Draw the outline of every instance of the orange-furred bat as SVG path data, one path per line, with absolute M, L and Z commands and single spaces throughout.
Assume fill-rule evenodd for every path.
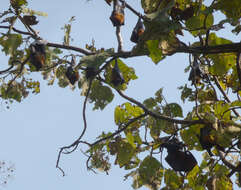
M 69 66 L 67 69 L 67 70 L 65 74 L 71 84 L 74 85 L 76 82 L 77 81 L 79 80 L 79 75 L 78 71 L 76 71 L 71 67 L 73 66 Z
M 113 26 L 119 26 L 124 25 L 125 18 L 124 7 L 125 7 L 124 4 L 120 5 L 119 4 L 118 0 L 115 0 L 113 5 L 113 9 L 112 13 L 110 17 L 110 19 L 112 22 Z
M 138 42 L 140 37 L 144 32 L 145 31 L 143 22 L 142 22 L 141 18 L 139 18 L 137 23 L 134 29 L 133 28 L 132 34 L 130 40 L 135 43 L 136 43 Z
M 199 140 L 201 145 L 203 149 L 207 150 L 207 151 L 210 156 L 214 156 L 213 155 L 211 151 L 212 147 L 216 146 L 217 149 L 223 151 L 224 151 L 224 148 L 217 144 L 216 139 L 216 137 L 211 133 L 212 131 L 213 130 L 211 126 L 206 126 L 200 129 L 200 133 Z
M 30 63 L 35 66 L 36 70 L 38 71 L 44 66 L 46 58 L 45 45 L 43 42 L 39 41 L 36 41 L 31 44 L 29 50 L 30 48 Z

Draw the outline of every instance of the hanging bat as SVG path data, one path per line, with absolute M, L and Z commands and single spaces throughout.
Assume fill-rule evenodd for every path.
M 201 145 L 203 149 L 207 150 L 207 151 L 210 156 L 214 156 L 213 155 L 211 151 L 212 147 L 216 146 L 218 150 L 224 151 L 224 148 L 217 144 L 216 139 L 216 137 L 211 133 L 213 129 L 212 128 L 211 126 L 206 126 L 200 129 L 200 133 L 199 140 Z
M 45 44 L 39 40 L 36 41 L 31 44 L 29 48 L 30 50 L 30 63 L 35 66 L 36 70 L 38 71 L 44 66 L 46 58 Z
M 138 42 L 140 37 L 144 32 L 144 25 L 141 19 L 142 18 L 139 18 L 137 23 L 132 32 L 132 34 L 130 40 L 135 43 L 136 43 Z
M 195 158 L 191 153 L 190 151 L 182 151 L 178 150 L 174 151 L 169 151 L 168 149 L 168 154 L 166 158 L 165 159 L 169 165 L 173 168 L 173 170 L 181 172 L 190 172 L 197 164 L 197 162 Z
M 74 85 L 76 82 L 77 81 L 79 80 L 79 75 L 78 71 L 76 71 L 71 67 L 73 66 L 69 66 L 67 69 L 67 70 L 65 74 L 71 84 Z
M 94 78 L 97 73 L 96 69 L 93 67 L 87 67 L 85 71 L 86 80 L 87 79 L 89 79 Z
M 194 58 L 193 65 L 188 78 L 189 81 L 192 81 L 192 84 L 191 85 L 200 83 L 200 81 L 203 77 L 204 79 L 204 75 L 203 72 L 200 67 L 200 65 L 197 60 L 197 58 L 194 54 Z
M 113 69 L 112 70 L 111 77 L 111 81 L 114 86 L 117 86 L 123 84 L 125 82 L 123 77 L 120 71 L 118 64 L 117 59 L 115 59 L 115 65 Z
M 110 19 L 112 22 L 113 26 L 119 26 L 124 25 L 125 16 L 124 9 L 124 5 L 119 5 L 119 1 L 117 0 L 116 1 L 113 5 L 113 9 L 112 13 L 110 17 Z
M 35 15 L 24 15 L 23 18 L 24 22 L 28 25 L 34 25 L 38 24 L 39 21 L 37 19 Z
M 167 149 L 168 154 L 165 159 L 169 165 L 173 168 L 173 170 L 181 172 L 181 171 L 186 172 L 188 172 L 192 170 L 197 164 L 197 162 L 195 158 L 190 151 L 182 151 L 183 145 L 179 142 L 171 140 L 167 142 L 162 144 L 161 147 L 163 147 Z

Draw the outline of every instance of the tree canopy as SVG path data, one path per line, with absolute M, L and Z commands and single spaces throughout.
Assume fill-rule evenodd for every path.
M 86 149 L 83 155 L 87 156 L 86 167 L 93 172 L 97 170 L 108 173 L 113 164 L 118 165 L 122 170 L 126 170 L 125 178 L 133 178 L 132 188 L 136 189 L 145 186 L 151 189 L 206 189 L 210 190 L 223 189 L 233 189 L 233 185 L 241 186 L 241 166 L 240 162 L 241 132 L 240 112 L 241 106 L 241 43 L 227 38 L 219 37 L 218 33 L 223 30 L 230 31 L 235 35 L 240 36 L 241 0 L 215 0 L 211 1 L 195 0 L 141 0 L 142 11 L 128 4 L 128 0 L 106 0 L 102 2 L 114 7 L 110 9 L 110 22 L 116 29 L 116 35 L 118 47 L 105 47 L 98 49 L 94 41 L 84 47 L 71 46 L 71 35 L 73 16 L 64 27 L 64 35 L 63 42 L 55 43 L 42 39 L 41 35 L 34 28 L 38 23 L 38 17 L 47 15 L 28 6 L 27 0 L 10 0 L 9 6 L 0 16 L 0 42 L 1 50 L 8 58 L 8 63 L 1 67 L 0 74 L 0 98 L 10 103 L 14 101 L 19 102 L 28 97 L 30 93 L 36 94 L 40 93 L 40 82 L 31 73 L 40 72 L 50 87 L 56 82 L 61 89 L 70 86 L 72 90 L 79 89 L 84 99 L 82 111 L 82 131 L 72 144 L 61 147 L 56 162 L 56 167 L 64 177 L 65 173 L 60 164 L 60 160 L 64 153 L 70 155 L 81 147 Z M 134 68 L 125 64 L 125 60 L 142 56 L 150 57 L 154 64 L 159 64 L 166 58 L 179 53 L 189 54 L 189 66 L 183 71 L 189 73 L 188 79 L 179 88 L 182 105 L 174 102 L 168 104 L 161 87 L 152 97 L 148 97 L 142 102 L 133 97 L 128 96 L 125 92 L 132 81 L 143 76 L 137 76 Z M 116 106 L 114 113 L 114 120 L 118 130 L 96 134 L 97 138 L 96 142 L 90 142 L 85 139 L 88 121 L 86 117 L 86 107 L 88 103 L 93 104 L 93 110 L 105 110 L 106 106 L 113 101 L 116 95 L 126 99 L 125 103 Z M 123 45 L 122 28 L 126 26 L 125 12 L 129 11 L 135 15 L 137 22 L 129 38 L 135 45 L 131 51 L 125 51 Z M 186 102 L 192 102 L 192 108 L 185 114 L 183 110 Z M 202 152 L 202 157 L 198 164 L 193 151 Z M 170 168 L 163 164 L 162 156 L 163 150 L 168 150 L 165 159 Z M 191 36 L 195 42 L 183 41 L 181 36 Z M 24 29 L 18 27 L 17 22 L 21 23 Z M 114 157 L 114 164 L 109 160 Z

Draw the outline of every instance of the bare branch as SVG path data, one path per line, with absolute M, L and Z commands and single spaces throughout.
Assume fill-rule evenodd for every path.
M 71 145 L 63 147 L 61 147 L 59 152 L 56 164 L 56 168 L 57 168 L 61 171 L 63 176 L 65 176 L 65 172 L 64 171 L 59 165 L 61 154 L 62 154 L 64 150 L 74 147 L 73 150 L 66 152 L 65 153 L 65 154 L 69 154 L 75 151 L 80 143 L 82 143 L 90 146 L 90 144 L 84 141 L 80 141 L 83 136 L 84 135 L 87 128 L 87 124 L 85 112 L 86 112 L 86 106 L 87 102 L 91 87 L 92 83 L 92 81 L 91 79 L 89 86 L 89 88 L 86 95 L 83 107 L 83 114 L 84 128 L 81 134 L 78 139 L 74 141 Z
M 93 55 L 96 54 L 85 50 L 84 49 L 72 46 L 69 46 L 60 44 L 52 43 L 48 42 L 47 45 L 47 46 L 52 47 L 59 48 L 63 49 L 76 51 L 81 53 L 85 55 Z
M 119 26 L 117 26 L 116 29 L 116 33 L 118 44 L 118 52 L 121 52 L 123 49 L 123 39 L 121 35 L 121 29 L 120 31 L 121 27 Z
M 0 28 L 5 29 L 10 29 L 10 28 L 17 33 L 25 35 L 30 35 L 28 36 L 34 37 L 34 35 L 33 34 L 29 32 L 25 32 L 17 29 L 13 27 L 7 26 L 0 26 Z
M 9 68 L 4 70 L 0 71 L 0 75 L 5 73 L 11 70 L 14 66 L 15 65 L 11 65 Z

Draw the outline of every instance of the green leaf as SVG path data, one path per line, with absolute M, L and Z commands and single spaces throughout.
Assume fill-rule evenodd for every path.
M 160 174 L 161 164 L 158 160 L 153 157 L 149 156 L 147 156 L 142 162 L 139 168 L 139 173 L 141 178 L 144 183 L 148 183 L 154 180 L 156 176 L 157 176 L 159 172 Z
M 22 43 L 23 42 L 22 37 L 20 34 L 9 34 L 5 36 L 2 36 L 0 39 L 0 44 L 3 48 L 3 52 L 4 51 L 6 55 L 14 55 L 16 50 L 17 50 L 17 49 Z
M 127 115 L 125 111 L 121 106 L 117 106 L 115 109 L 114 116 L 114 118 L 116 125 L 121 125 L 119 124 L 123 123 L 127 121 Z
M 65 31 L 64 40 L 64 45 L 65 45 L 69 46 L 70 42 L 70 38 L 71 28 L 71 24 L 66 24 L 64 27 L 64 33 Z
M 151 109 L 157 105 L 157 103 L 154 98 L 150 98 L 146 99 L 143 103 L 144 104 L 146 108 Z
M 193 101 L 194 99 L 194 97 L 192 89 L 187 87 L 187 84 L 184 85 L 186 86 L 182 86 L 177 89 L 181 90 L 181 98 L 183 102 L 184 104 L 185 102 L 185 100 L 188 99 L 188 101 Z
M 163 99 L 163 88 L 160 88 L 155 94 L 155 100 L 159 103 L 161 104 Z
M 193 30 L 190 32 L 195 36 L 197 36 L 199 34 L 206 34 L 206 29 L 198 29 L 201 28 L 205 25 L 207 29 L 208 28 L 212 26 L 214 22 L 214 18 L 212 14 L 207 14 L 209 15 L 203 14 L 207 12 L 202 12 L 205 11 L 207 8 L 203 5 L 202 5 L 200 14 L 194 16 L 189 19 L 185 22 L 186 26 L 189 30 Z
M 132 146 L 134 148 L 136 148 L 135 142 L 134 144 L 135 139 L 131 132 L 128 132 L 126 135 L 126 137 L 128 141 Z
M 171 189 L 180 189 L 180 187 L 182 184 L 181 178 L 173 171 L 168 169 L 168 170 L 165 171 L 164 180 L 164 181 L 166 184 L 166 185 L 171 187 Z
M 95 79 L 92 83 L 92 87 L 89 96 L 89 102 L 94 104 L 93 110 L 99 109 L 103 110 L 107 105 L 108 104 L 113 100 L 114 96 L 111 89 L 109 87 L 105 86 L 100 82 L 96 80 Z
M 12 6 L 14 9 L 18 9 L 22 6 L 25 5 L 25 7 L 28 3 L 27 0 L 10 0 L 10 2 Z
M 199 135 L 200 129 L 200 128 L 204 126 L 201 125 L 193 125 L 195 126 L 191 126 L 186 129 L 181 131 L 180 134 L 182 138 L 182 139 L 187 146 L 188 144 L 188 148 L 191 149 L 195 148 L 194 147 L 198 150 L 202 150 L 201 146 L 200 145 L 199 140 L 197 135 Z
M 182 108 L 179 104 L 175 103 L 169 103 L 171 104 L 167 104 L 164 109 L 164 113 L 169 113 L 170 111 L 170 115 L 173 117 L 183 117 L 183 113 Z
M 112 55 L 110 54 L 114 52 L 112 51 L 114 50 L 110 49 L 104 52 L 98 53 L 94 55 L 90 55 L 82 57 L 81 61 L 80 59 L 81 66 L 93 67 L 94 68 L 98 69 L 106 60 L 108 58 Z
M 49 15 L 47 13 L 39 11 L 36 11 L 32 9 L 26 7 L 22 7 L 22 9 L 21 9 L 23 14 L 31 15 L 35 15 L 47 17 Z
M 222 0 L 218 0 L 218 2 L 214 5 L 215 9 L 220 10 L 229 18 L 237 19 L 238 20 L 241 16 L 241 1 L 237 0 L 227 0 L 229 1 Z
M 122 141 L 121 141 L 118 146 L 117 159 L 117 163 L 118 163 L 120 167 L 122 167 L 126 164 L 128 164 L 134 155 L 135 151 L 135 150 L 130 143 L 129 143 Z
M 160 0 L 141 0 L 141 4 L 143 9 L 144 9 L 145 13 L 149 13 L 148 14 L 153 12 L 158 8 Z
M 199 167 L 197 165 L 192 169 L 193 170 L 189 172 L 187 176 L 187 179 L 190 186 L 193 187 L 197 186 L 199 184 L 196 184 L 198 176 L 198 174 L 200 171 Z
M 218 75 L 221 76 L 227 73 L 231 68 L 235 66 L 236 58 L 234 54 L 232 53 L 228 53 L 226 54 L 219 54 L 209 55 L 209 56 L 212 60 L 214 63 L 209 69 L 210 73 L 214 75 Z M 209 36 L 209 45 L 216 45 L 227 44 L 231 44 L 232 42 L 226 39 L 218 37 L 213 33 L 212 32 Z
M 149 56 L 155 64 L 158 64 L 164 57 L 162 55 L 162 51 L 159 47 L 159 41 L 157 40 L 150 40 L 146 42 L 147 44 L 148 49 L 150 53 Z

